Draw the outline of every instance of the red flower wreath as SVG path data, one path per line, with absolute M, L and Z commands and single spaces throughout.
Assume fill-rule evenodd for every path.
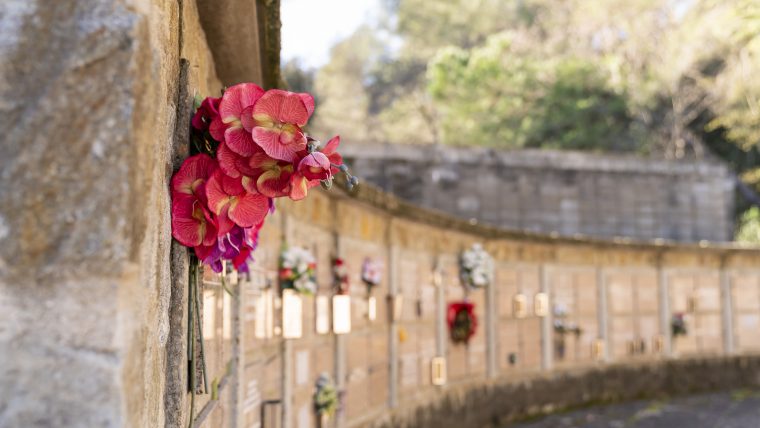
M 456 343 L 468 343 L 476 331 L 477 325 L 477 318 L 474 312 L 474 304 L 466 301 L 454 302 L 448 305 L 447 318 L 447 322 L 452 340 Z

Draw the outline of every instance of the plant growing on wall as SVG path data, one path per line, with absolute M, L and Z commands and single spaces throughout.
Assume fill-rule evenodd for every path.
M 493 281 L 493 260 L 489 254 L 484 249 L 481 244 L 475 243 L 469 250 L 463 251 L 460 257 L 460 278 L 463 284 L 469 288 L 482 288 L 487 286 Z
M 476 331 L 477 323 L 477 318 L 474 312 L 474 304 L 471 302 L 464 301 L 449 303 L 447 314 L 447 323 L 452 341 L 456 343 L 468 343 Z
M 336 136 L 322 147 L 319 141 L 307 135 L 303 130 L 314 110 L 314 100 L 311 95 L 274 89 L 267 91 L 252 83 L 243 83 L 227 88 L 220 98 L 207 97 L 199 104 L 192 120 L 191 148 L 196 154 L 187 158 L 171 179 L 172 213 L 172 235 L 180 243 L 192 249 L 200 261 L 220 273 L 223 260 L 230 261 L 237 270 L 245 272 L 265 218 L 274 208 L 273 199 L 286 196 L 294 200 L 306 198 L 309 189 L 320 184 L 330 188 L 335 173 L 346 173 L 349 188 L 358 183 L 356 177 L 351 176 L 337 151 L 341 139 Z
M 280 255 L 279 264 L 279 277 L 281 289 L 293 289 L 304 294 L 312 294 L 316 293 L 317 285 L 315 272 L 316 266 L 316 262 L 314 257 L 310 251 L 301 247 L 291 247 L 289 248 L 284 248 Z

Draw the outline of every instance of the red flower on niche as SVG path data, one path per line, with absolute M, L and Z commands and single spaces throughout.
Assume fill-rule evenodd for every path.
M 456 302 L 448 304 L 447 317 L 447 322 L 452 340 L 456 343 L 468 343 L 476 331 L 477 323 L 477 318 L 474 312 L 474 304 L 466 301 Z

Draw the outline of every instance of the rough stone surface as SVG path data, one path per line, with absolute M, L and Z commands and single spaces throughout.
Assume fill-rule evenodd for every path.
M 712 162 L 670 162 L 627 156 L 607 156 L 587 153 L 528 150 L 498 151 L 479 148 L 460 148 L 433 146 L 352 145 L 348 143 L 343 155 L 362 178 L 408 201 L 467 219 L 473 219 L 506 228 L 571 236 L 577 234 L 599 237 L 617 236 L 644 239 L 661 238 L 687 242 L 703 240 L 728 241 L 733 237 L 734 178 L 725 165 Z
M 191 79 L 196 90 L 218 89 L 213 70 L 193 2 L 170 0 L 83 0 L 60 2 L 13 0 L 0 3 L 0 124 L 4 130 L 0 146 L 0 241 L 0 380 L 5 386 L 0 394 L 0 427 L 68 426 L 160 426 L 164 419 L 165 347 L 169 336 L 170 272 L 170 225 L 168 183 L 173 167 L 172 156 L 180 55 L 187 56 L 196 64 Z
M 263 78 L 260 60 L 262 47 L 261 36 L 257 23 L 258 19 L 257 0 L 222 1 L 212 0 L 198 0 L 201 21 L 214 57 L 217 67 L 217 73 L 221 81 L 227 86 L 244 82 L 262 82 Z

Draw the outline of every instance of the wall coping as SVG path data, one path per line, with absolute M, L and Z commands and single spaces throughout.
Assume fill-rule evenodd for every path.
M 680 242 L 662 238 L 650 239 L 640 239 L 625 237 L 602 238 L 579 234 L 564 236 L 558 233 L 544 233 L 503 228 L 487 224 L 473 219 L 465 220 L 434 209 L 422 207 L 405 201 L 365 181 L 361 182 L 354 190 L 348 190 L 345 184 L 343 177 L 335 180 L 335 187 L 341 189 L 341 192 L 320 190 L 329 198 L 339 198 L 352 200 L 366 204 L 389 215 L 411 221 L 426 224 L 447 230 L 465 233 L 477 236 L 485 240 L 519 240 L 533 243 L 574 245 L 657 251 L 706 251 L 726 256 L 732 253 L 760 253 L 760 245 L 756 245 L 736 242 L 723 242 L 701 241 L 694 243 Z
M 345 158 L 401 160 L 419 162 L 454 163 L 469 165 L 548 169 L 668 175 L 677 175 L 694 174 L 700 176 L 718 176 L 733 180 L 733 176 L 729 168 L 721 162 L 709 159 L 697 160 L 671 161 L 660 159 L 652 159 L 632 154 L 621 154 L 613 155 L 599 153 L 565 150 L 523 149 L 497 149 L 481 147 L 465 147 L 434 145 L 408 145 L 407 144 L 354 144 L 341 147 L 341 152 Z

